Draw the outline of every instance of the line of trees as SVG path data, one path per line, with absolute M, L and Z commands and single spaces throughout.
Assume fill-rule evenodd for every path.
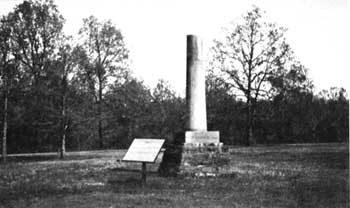
M 241 22 L 232 23 L 225 31 L 225 36 L 220 40 L 215 40 L 212 49 L 212 59 L 209 65 L 209 72 L 207 80 L 209 108 L 212 112 L 210 123 L 213 129 L 223 129 L 224 139 L 233 144 L 243 143 L 248 146 L 255 143 L 298 142 L 331 142 L 347 141 L 349 136 L 348 129 L 349 105 L 345 89 L 332 87 L 329 91 L 323 91 L 318 95 L 313 95 L 313 84 L 307 74 L 308 70 L 295 58 L 292 50 L 285 37 L 286 28 L 280 27 L 273 23 L 263 22 L 263 13 L 257 6 L 244 15 Z M 221 108 L 217 107 L 219 99 Z
M 111 21 L 101 21 L 92 16 L 84 19 L 77 40 L 61 32 L 65 21 L 52 0 L 25 1 L 14 8 L 12 12 L 0 18 L 0 97 L 0 105 L 2 149 L 3 161 L 7 153 L 28 152 L 59 151 L 64 158 L 66 149 L 78 150 L 114 148 L 126 148 L 135 137 L 148 137 L 165 138 L 169 141 L 184 131 L 185 109 L 185 100 L 174 92 L 166 81 L 160 80 L 154 89 L 150 89 L 141 81 L 135 78 L 128 66 L 129 52 L 124 43 L 122 34 Z M 219 130 L 224 144 L 240 144 L 298 142 L 315 142 L 346 141 L 348 137 L 348 102 L 346 91 L 341 88 L 333 88 L 314 96 L 312 83 L 307 76 L 307 69 L 294 59 L 292 49 L 286 42 L 284 35 L 285 29 L 272 24 L 262 22 L 262 13 L 257 7 L 244 16 L 243 21 L 227 30 L 227 37 L 223 40 L 214 42 L 213 59 L 210 63 L 207 78 L 208 125 L 210 129 Z
M 48 0 L 42 1 L 25 1 L 14 8 L 12 12 L 0 18 L 0 75 L 1 99 L 0 103 L 2 149 L 3 160 L 6 160 L 6 153 L 25 152 L 60 151 L 62 158 L 67 149 L 85 149 L 126 148 L 134 136 L 143 136 L 168 137 L 168 131 L 176 132 L 183 118 L 181 114 L 183 102 L 169 87 L 165 81 L 161 80 L 155 89 L 149 89 L 140 81 L 133 77 L 128 65 L 128 51 L 124 43 L 124 39 L 121 33 L 111 21 L 99 21 L 94 15 L 84 19 L 77 39 L 65 35 L 62 30 L 65 21 L 53 1 Z M 167 116 L 168 111 L 179 113 L 172 117 Z

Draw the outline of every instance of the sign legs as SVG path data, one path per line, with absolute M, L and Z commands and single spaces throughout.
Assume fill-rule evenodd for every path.
M 146 163 L 144 162 L 142 162 L 142 183 L 143 185 L 146 184 Z

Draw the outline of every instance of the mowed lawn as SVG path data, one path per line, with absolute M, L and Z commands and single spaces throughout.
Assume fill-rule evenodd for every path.
M 71 153 L 63 160 L 59 160 L 55 154 L 19 155 L 15 157 L 10 157 L 8 165 L 0 164 L 0 207 L 77 207 L 81 208 L 94 207 L 114 208 L 119 207 L 280 207 L 349 207 L 349 151 L 348 144 L 317 144 L 283 145 L 263 147 L 243 147 L 231 148 L 222 155 L 230 161 L 222 168 L 226 173 L 215 177 L 200 177 L 196 174 L 187 174 L 176 177 L 159 177 L 155 172 L 159 164 L 159 159 L 157 164 L 147 166 L 151 172 L 147 176 L 147 184 L 142 186 L 140 182 L 140 173 L 133 171 L 124 171 L 140 169 L 141 165 L 137 163 L 127 163 L 119 162 L 126 150 L 117 150 Z

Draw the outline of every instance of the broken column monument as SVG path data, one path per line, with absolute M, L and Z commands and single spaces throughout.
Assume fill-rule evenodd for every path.
M 186 94 L 187 116 L 187 120 L 185 136 L 185 148 L 198 147 L 210 145 L 220 147 L 222 144 L 219 139 L 219 131 L 207 131 L 206 97 L 205 78 L 205 72 L 203 56 L 203 44 L 201 40 L 197 37 L 193 35 L 187 35 L 187 51 L 186 74 Z
M 174 142 L 166 147 L 159 170 L 160 175 L 167 176 L 181 174 L 187 174 L 193 168 L 200 173 L 208 172 L 208 170 L 204 171 L 202 168 L 210 170 L 211 174 L 213 171 L 212 165 L 215 159 L 213 155 L 221 152 L 222 143 L 220 143 L 219 135 L 219 131 L 207 131 L 207 125 L 206 102 L 205 73 L 203 54 L 203 48 L 202 41 L 197 37 L 193 35 L 187 35 L 187 50 L 186 97 L 187 119 L 185 136 L 183 132 L 175 138 Z M 204 165 L 207 162 L 210 167 Z M 184 144 L 181 146 L 183 140 L 184 136 Z

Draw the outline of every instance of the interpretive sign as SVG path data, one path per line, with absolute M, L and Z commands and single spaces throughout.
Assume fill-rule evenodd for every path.
M 123 159 L 123 161 L 128 162 L 142 162 L 142 167 L 141 171 L 142 175 L 142 180 L 143 184 L 146 184 L 146 163 L 153 163 L 156 161 L 157 157 L 161 150 L 163 144 L 164 144 L 165 140 L 163 139 L 136 139 L 138 138 L 134 139 Z
M 155 162 L 165 140 L 163 139 L 145 139 L 137 138 L 135 139 L 134 139 L 123 159 L 123 161 L 128 162 L 142 162 L 153 163 Z

